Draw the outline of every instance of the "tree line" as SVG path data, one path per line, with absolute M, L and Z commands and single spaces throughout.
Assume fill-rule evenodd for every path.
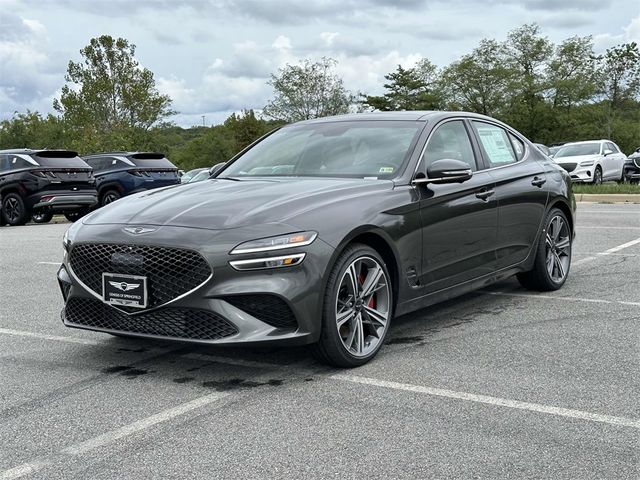
M 55 114 L 44 115 L 38 112 L 16 112 L 12 118 L 0 122 L 0 148 L 63 148 L 85 153 L 113 150 L 147 150 L 164 152 L 179 166 L 186 169 L 211 165 L 226 160 L 272 129 L 289 122 L 356 111 L 379 110 L 465 110 L 492 116 L 513 126 L 533 141 L 547 144 L 577 140 L 607 138 L 615 141 L 627 154 L 640 145 L 640 51 L 636 43 L 627 43 L 610 48 L 604 54 L 595 55 L 592 37 L 573 36 L 556 45 L 541 34 L 538 25 L 527 24 L 509 33 L 505 40 L 483 39 L 471 52 L 441 69 L 425 58 L 410 68 L 399 67 L 386 75 L 383 94 L 377 95 L 349 91 L 335 70 L 336 61 L 330 58 L 287 65 L 271 75 L 269 82 L 274 95 L 258 115 L 250 109 L 230 115 L 222 124 L 209 127 L 180 128 L 169 121 L 173 114 L 172 99 L 158 92 L 152 71 L 140 66 L 135 57 L 136 46 L 123 39 L 106 35 L 92 39 L 80 52 L 82 60 L 69 62 L 61 95 L 53 103 Z

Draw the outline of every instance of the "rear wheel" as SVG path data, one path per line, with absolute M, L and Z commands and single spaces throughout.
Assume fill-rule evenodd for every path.
M 338 259 L 332 271 L 325 292 L 320 341 L 312 347 L 315 356 L 322 361 L 338 367 L 354 367 L 365 364 L 376 355 L 382 345 L 391 321 L 393 306 L 393 292 L 388 271 L 380 255 L 367 245 L 355 244 L 346 249 Z
M 107 191 L 103 193 L 101 198 L 100 205 L 104 206 L 117 200 L 121 198 L 121 196 L 119 192 L 115 190 L 107 190 Z
M 64 215 L 67 220 L 71 222 L 74 222 L 86 215 L 88 212 L 88 210 L 83 209 L 77 211 L 66 213 Z
M 24 225 L 30 217 L 29 212 L 21 196 L 14 193 L 10 193 L 3 197 L 2 208 L 2 213 L 7 223 L 12 226 Z
M 36 213 L 32 215 L 32 218 L 33 222 L 42 224 L 43 223 L 47 223 L 51 221 L 53 217 L 53 213 L 44 213 L 40 212 L 42 213 Z
M 568 276 L 571 261 L 572 245 L 572 232 L 566 216 L 560 209 L 553 208 L 547 215 L 543 232 L 538 244 L 533 269 L 528 272 L 518 273 L 517 277 L 522 286 L 528 289 L 542 291 L 552 291 L 561 288 Z

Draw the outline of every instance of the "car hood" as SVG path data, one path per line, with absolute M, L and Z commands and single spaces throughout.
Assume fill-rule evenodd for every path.
M 560 157 L 554 157 L 554 160 L 558 163 L 562 164 L 563 163 L 579 163 L 583 161 L 593 161 L 597 160 L 602 156 L 598 155 L 578 155 L 580 156 Z
M 90 225 L 103 225 L 107 224 L 172 226 L 220 230 L 267 223 L 286 223 L 288 219 L 307 212 L 356 197 L 376 194 L 381 191 L 393 188 L 393 182 L 388 180 L 317 178 L 279 178 L 275 179 L 243 179 L 239 181 L 216 179 L 153 190 L 130 196 L 103 207 L 84 218 L 82 223 Z

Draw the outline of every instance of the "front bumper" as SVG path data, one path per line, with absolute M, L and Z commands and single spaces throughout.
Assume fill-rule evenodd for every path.
M 67 254 L 58 273 L 58 279 L 65 302 L 61 317 L 64 324 L 69 327 L 150 338 L 176 340 L 204 344 L 228 345 L 247 344 L 302 345 L 317 341 L 320 332 L 325 273 L 334 250 L 320 239 L 305 247 L 278 252 L 277 254 L 305 252 L 306 256 L 303 263 L 297 266 L 268 270 L 236 271 L 227 262 L 232 259 L 256 258 L 265 254 L 237 255 L 229 256 L 228 252 L 238 243 L 238 234 L 231 231 L 213 232 L 204 230 L 172 227 L 161 227 L 155 234 L 162 234 L 162 245 L 196 250 L 206 259 L 213 272 L 210 278 L 194 290 L 183 296 L 159 306 L 127 313 L 102 301 L 101 292 L 95 292 L 82 283 L 74 272 Z M 91 233 L 80 241 L 105 243 L 105 238 L 109 238 L 109 243 L 131 244 L 140 240 L 110 226 L 82 226 Z M 270 307 L 276 309 L 279 316 L 285 310 L 291 314 L 294 323 L 280 324 L 269 311 Z M 149 235 L 144 245 L 154 244 Z M 247 232 L 246 240 L 250 239 L 255 234 Z M 254 303 L 263 300 L 260 306 Z
M 572 182 L 577 183 L 589 183 L 593 182 L 593 178 L 595 167 L 595 165 L 591 166 L 583 167 L 577 166 L 573 171 L 569 172 Z

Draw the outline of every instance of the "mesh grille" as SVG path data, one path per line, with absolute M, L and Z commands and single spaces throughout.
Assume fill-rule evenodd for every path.
M 636 165 L 639 169 L 640 167 L 640 156 L 639 156 L 634 159 L 635 166 Z
M 567 172 L 571 172 L 576 168 L 577 164 L 578 163 L 564 163 L 559 165 L 564 168 Z
M 261 321 L 278 328 L 297 328 L 297 321 L 292 311 L 285 301 L 273 295 L 263 294 L 258 294 L 254 295 L 241 295 L 225 297 L 224 300 L 239 309 L 243 310 Z
M 73 247 L 70 256 L 71 267 L 79 279 L 93 291 L 102 297 L 102 273 L 110 273 L 146 276 L 148 284 L 148 306 L 152 307 L 164 304 L 189 291 L 194 289 L 206 281 L 212 273 L 207 261 L 198 253 L 190 250 L 152 246 L 108 244 L 79 244 Z
M 64 311 L 64 317 L 66 322 L 85 327 L 152 335 L 174 338 L 209 340 L 221 339 L 238 333 L 237 328 L 225 319 L 211 312 L 202 310 L 183 308 L 166 308 L 134 316 L 129 316 L 97 300 L 74 297 L 67 302 Z

